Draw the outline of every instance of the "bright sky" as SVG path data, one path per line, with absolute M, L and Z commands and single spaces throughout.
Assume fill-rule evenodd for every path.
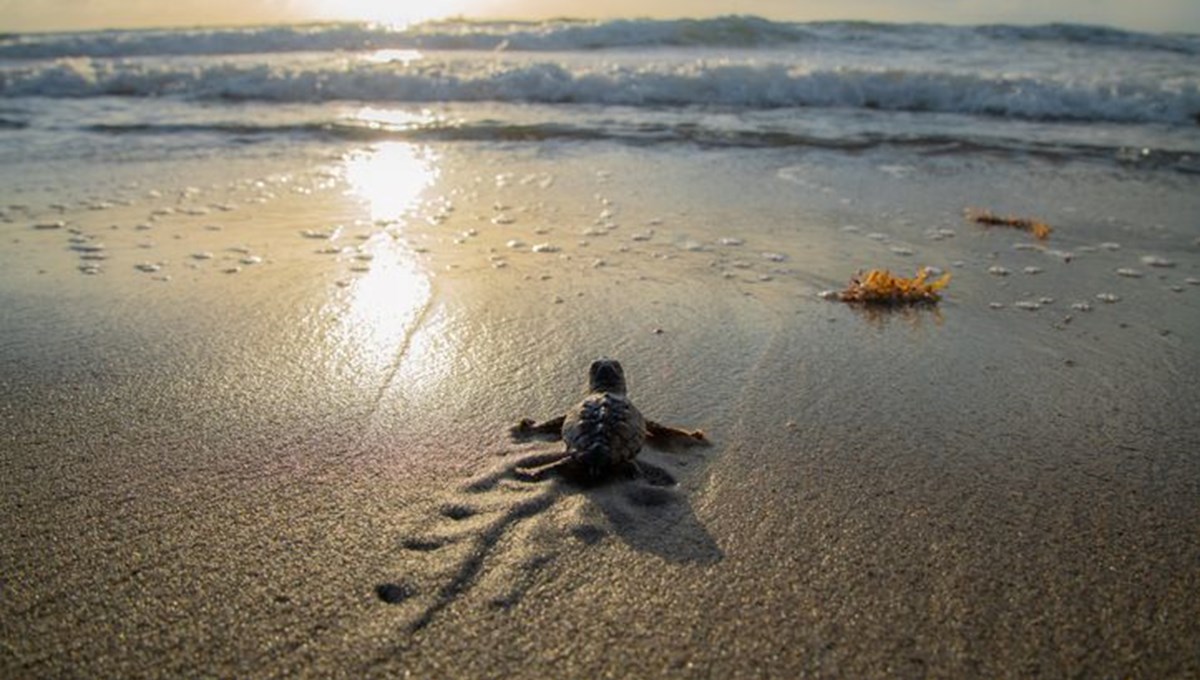
M 400 23 L 447 16 L 522 18 L 534 19 L 558 17 L 596 18 L 627 17 L 677 18 L 737 14 L 752 14 L 784 20 L 852 19 L 886 21 L 956 23 L 1020 23 L 1068 22 L 1110 25 L 1140 30 L 1200 33 L 1200 0 L 425 0 L 419 3 L 412 0 L 0 0 L 0 31 L 78 30 L 95 28 L 250 24 L 324 20 L 368 20 Z

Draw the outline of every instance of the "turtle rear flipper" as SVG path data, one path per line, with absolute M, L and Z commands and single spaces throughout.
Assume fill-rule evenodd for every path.
M 566 464 L 571 463 L 571 457 L 563 453 L 554 453 L 550 456 L 534 457 L 517 465 L 512 470 L 512 475 L 523 482 L 538 482 L 545 480 L 547 476 L 562 468 Z
M 701 430 L 687 430 L 664 425 L 648 420 L 646 424 L 646 442 L 653 447 L 666 450 L 696 446 L 709 446 L 711 442 Z

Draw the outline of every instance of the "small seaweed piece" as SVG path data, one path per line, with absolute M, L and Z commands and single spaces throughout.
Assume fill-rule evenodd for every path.
M 1038 240 L 1044 240 L 1050 235 L 1052 228 L 1044 222 L 1036 219 L 1012 216 L 1001 216 L 986 210 L 976 209 L 968 209 L 965 214 L 970 221 L 986 226 L 1005 226 L 1019 229 L 1032 233 Z
M 860 272 L 853 277 L 846 289 L 838 294 L 837 299 L 844 302 L 894 306 L 918 304 L 936 304 L 941 298 L 939 291 L 947 285 L 951 276 L 948 272 L 930 282 L 931 269 L 921 268 L 913 278 L 907 278 L 893 275 L 890 271 L 874 269 L 864 273 Z

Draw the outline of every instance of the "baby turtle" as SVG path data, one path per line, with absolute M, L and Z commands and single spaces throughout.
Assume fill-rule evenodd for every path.
M 542 467 L 537 473 L 568 463 L 581 470 L 591 479 L 596 479 L 620 468 L 642 471 L 635 459 L 646 442 L 661 449 L 676 445 L 708 444 L 705 434 L 698 430 L 686 430 L 665 426 L 646 419 L 628 398 L 623 368 L 618 361 L 611 359 L 598 359 L 591 364 L 589 371 L 589 394 L 564 415 L 539 423 L 527 418 L 520 421 L 512 430 L 513 437 L 520 438 L 541 435 L 563 440 L 566 446 L 564 452 L 550 459 L 550 464 Z

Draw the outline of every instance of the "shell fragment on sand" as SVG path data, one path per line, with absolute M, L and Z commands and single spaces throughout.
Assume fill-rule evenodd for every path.
M 1147 266 L 1161 268 L 1171 268 L 1175 266 L 1174 262 L 1158 256 L 1150 255 L 1145 255 L 1140 258 L 1140 261 Z

